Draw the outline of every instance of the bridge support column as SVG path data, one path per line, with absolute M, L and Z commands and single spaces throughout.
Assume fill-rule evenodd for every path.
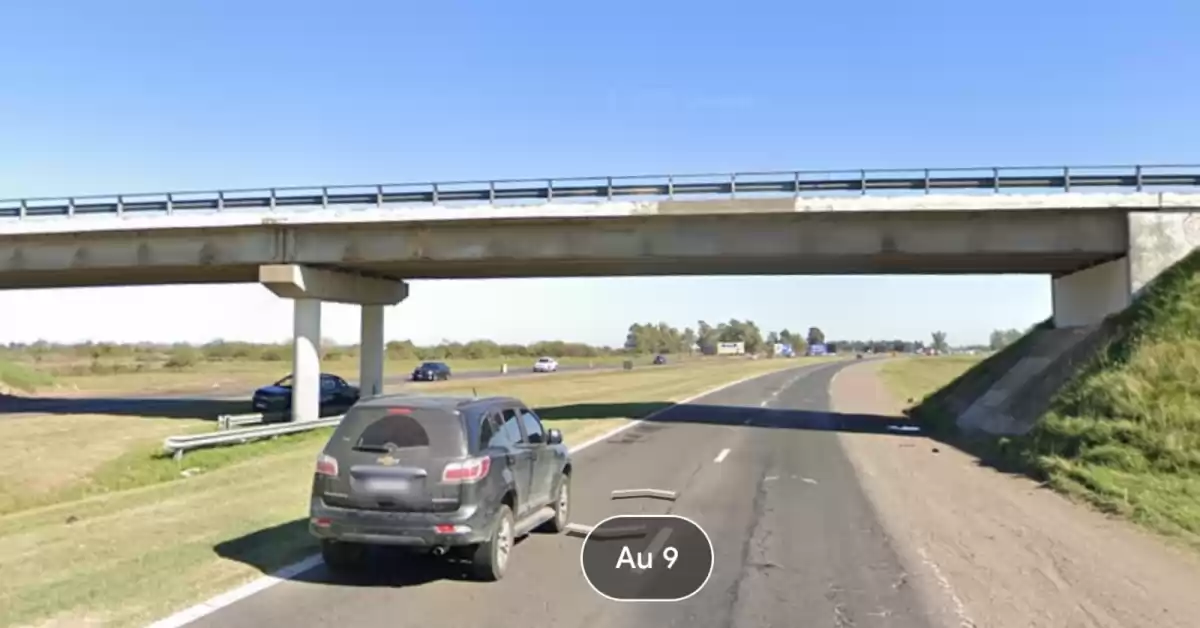
M 1124 310 L 1131 302 L 1131 290 L 1128 256 L 1117 259 L 1063 276 L 1052 279 L 1053 318 L 1055 327 L 1062 328 L 1087 326 L 1101 322 L 1105 317 Z
M 314 420 L 319 419 L 320 376 L 321 300 L 312 298 L 294 299 L 294 327 L 291 417 L 294 422 Z
M 294 352 L 292 421 L 313 420 L 320 417 L 320 308 L 323 301 L 357 304 L 363 306 L 360 373 L 360 387 L 363 395 L 376 394 L 382 390 L 383 352 L 383 307 L 403 301 L 408 296 L 408 286 L 405 281 L 293 264 L 260 266 L 259 281 L 279 297 L 294 299 Z
M 384 305 L 362 305 L 361 309 L 360 364 L 359 385 L 362 397 L 380 395 L 383 391 L 383 378 L 385 349 L 384 318 Z

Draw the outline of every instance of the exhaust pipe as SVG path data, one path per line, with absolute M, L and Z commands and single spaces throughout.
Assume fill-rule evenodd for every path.
M 446 546 L 435 546 L 432 550 L 432 554 L 436 557 L 440 557 L 446 554 L 447 550 Z

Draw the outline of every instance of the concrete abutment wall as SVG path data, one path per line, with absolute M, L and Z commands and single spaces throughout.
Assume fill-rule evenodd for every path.
M 1167 268 L 1182 259 L 1200 244 L 1200 212 L 1178 211 L 1174 212 L 1131 212 L 1127 214 L 1128 252 L 1126 256 L 1052 279 L 1053 320 L 1057 328 L 1074 328 L 1099 324 L 1106 318 L 1125 309 L 1147 284 Z

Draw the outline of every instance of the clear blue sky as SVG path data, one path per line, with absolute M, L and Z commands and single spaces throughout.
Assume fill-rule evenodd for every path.
M 686 2 L 261 2 L 217 0 L 62 2 L 10 2 L 0 7 L 0 197 L 274 185 L 664 172 L 1027 164 L 1195 163 L 1199 139 L 1200 4 L 1193 2 L 1091 2 Z M 752 318 L 766 328 L 821 326 L 830 336 L 927 338 L 933 328 L 947 330 L 952 342 L 983 341 L 992 328 L 1027 325 L 1049 314 L 1049 280 L 1044 277 L 779 278 L 554 280 L 415 284 L 412 298 L 389 315 L 388 337 L 430 341 L 487 336 L 509 341 L 553 337 L 619 344 L 631 319 L 693 325 L 696 319 Z M 282 338 L 289 333 L 289 310 L 258 286 L 2 292 L 0 340 Z M 515 292 L 537 306 L 506 316 L 460 306 L 467 295 Z M 353 341 L 357 320 L 351 308 L 326 309 L 327 336 Z

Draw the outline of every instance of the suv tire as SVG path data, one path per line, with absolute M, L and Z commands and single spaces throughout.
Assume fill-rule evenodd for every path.
M 570 474 L 562 474 L 558 486 L 557 498 L 553 504 L 554 512 L 554 517 L 543 524 L 540 529 L 545 532 L 550 533 L 560 533 L 564 531 L 569 522 L 571 493 L 570 488 Z
M 357 570 L 365 561 L 367 547 L 360 544 L 344 543 L 324 538 L 321 542 L 321 552 L 323 560 L 331 572 L 342 573 Z
M 471 571 L 475 578 L 485 581 L 498 581 L 505 575 L 511 552 L 515 544 L 515 528 L 513 515 L 511 509 L 506 505 L 502 504 L 499 509 L 493 529 L 489 540 L 476 546 L 471 561 Z

